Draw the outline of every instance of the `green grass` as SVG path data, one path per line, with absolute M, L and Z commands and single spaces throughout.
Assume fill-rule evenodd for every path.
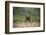
M 25 22 L 25 17 L 24 16 L 16 15 L 17 16 L 13 16 L 13 21 L 17 23 L 21 22 Z M 32 16 L 32 22 L 39 22 L 40 21 L 40 17 L 36 16 Z
M 17 15 L 13 17 L 13 20 L 16 22 L 24 22 L 25 18 L 24 16 Z
M 32 17 L 32 22 L 39 22 L 40 21 L 40 17 L 35 16 L 37 17 Z

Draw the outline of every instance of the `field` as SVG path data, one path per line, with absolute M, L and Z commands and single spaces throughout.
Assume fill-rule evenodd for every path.
M 39 27 L 40 25 L 40 8 L 29 8 L 17 7 L 13 7 L 13 28 L 17 28 L 24 27 Z M 26 15 L 31 16 L 31 20 L 32 21 L 28 22 L 29 21 L 25 22 L 26 18 Z

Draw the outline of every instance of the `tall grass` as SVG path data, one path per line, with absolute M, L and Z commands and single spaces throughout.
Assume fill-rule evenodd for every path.
M 25 22 L 26 18 L 25 16 L 15 15 L 17 16 L 13 16 L 13 21 L 17 23 L 21 22 Z M 32 22 L 39 22 L 40 21 L 40 17 L 36 16 L 32 16 Z

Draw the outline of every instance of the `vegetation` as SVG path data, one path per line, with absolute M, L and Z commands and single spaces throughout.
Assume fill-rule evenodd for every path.
M 40 8 L 35 8 L 23 7 L 13 7 L 13 21 L 17 23 L 21 22 L 25 22 L 26 17 L 24 16 L 28 15 L 26 14 L 31 15 L 32 19 L 32 22 L 39 22 L 40 20 Z

